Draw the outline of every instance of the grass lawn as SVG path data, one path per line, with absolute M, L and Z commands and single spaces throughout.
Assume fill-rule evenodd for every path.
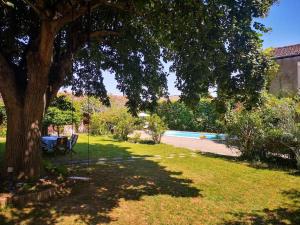
M 0 224 L 103 224 L 109 223 L 118 224 L 221 224 L 300 224 L 300 176 L 286 171 L 253 168 L 249 165 L 224 158 L 210 157 L 199 154 L 195 156 L 188 150 L 162 144 L 158 145 L 135 144 L 126 142 L 118 142 L 106 137 L 91 137 L 90 158 L 108 158 L 107 163 L 92 166 L 88 168 L 84 164 L 77 169 L 74 175 L 83 175 L 90 174 L 91 182 L 77 184 L 69 196 L 59 199 L 20 209 L 16 208 L 8 208 L 0 211 Z M 87 136 L 81 136 L 75 150 L 77 154 L 73 155 L 73 159 L 82 159 L 87 158 Z M 0 152 L 3 147 L 3 141 L 0 145 Z M 65 159 L 72 158 L 67 155 Z

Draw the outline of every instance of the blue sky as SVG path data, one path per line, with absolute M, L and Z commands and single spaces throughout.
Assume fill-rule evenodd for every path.
M 258 20 L 273 30 L 268 33 L 264 34 L 262 38 L 264 42 L 263 45 L 264 48 L 271 47 L 278 47 L 300 43 L 300 0 L 279 0 L 278 4 L 273 5 L 267 17 Z M 121 95 L 122 93 L 116 89 L 116 82 L 113 75 L 107 72 L 104 72 L 104 82 L 109 93 L 117 95 Z M 180 93 L 174 86 L 175 79 L 176 79 L 174 74 L 170 74 L 168 78 L 168 83 L 169 91 L 170 95 L 179 95 Z M 167 64 L 165 70 L 167 70 L 168 66 Z
M 300 0 L 280 0 L 277 4 L 273 5 L 270 11 L 268 16 L 260 21 L 267 26 L 272 28 L 272 31 L 268 33 L 263 35 L 264 47 L 279 47 L 287 45 L 298 44 L 300 43 L 300 27 L 299 29 L 300 21 Z

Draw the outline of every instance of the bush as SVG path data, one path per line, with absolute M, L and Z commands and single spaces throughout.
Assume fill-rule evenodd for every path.
M 169 129 L 175 130 L 190 131 L 198 131 L 217 132 L 221 131 L 221 124 L 219 121 L 222 115 L 217 112 L 217 108 L 213 100 L 209 98 L 202 98 L 196 106 L 195 106 L 193 110 L 187 107 L 184 103 L 180 102 L 173 102 L 175 103 L 167 102 L 163 102 L 158 106 L 157 113 L 163 120 L 167 125 Z
M 135 118 L 129 113 L 125 110 L 120 110 L 120 111 L 119 115 L 114 119 L 116 119 L 114 129 L 113 128 L 114 133 L 114 137 L 120 140 L 128 140 L 128 135 L 135 130 Z
M 128 134 L 129 134 L 134 131 L 135 127 L 136 120 L 131 114 L 126 111 L 126 109 L 109 109 L 105 111 L 100 113 L 96 113 L 92 115 L 91 122 L 91 130 L 92 134 L 99 135 L 109 134 L 113 134 L 115 138 L 119 139 L 120 140 L 128 140 Z
M 242 157 L 250 159 L 260 159 L 265 153 L 260 149 L 263 133 L 263 123 L 261 117 L 260 111 L 255 111 L 251 112 L 234 110 L 228 112 L 225 117 L 225 129 L 227 136 L 227 144 L 230 146 L 235 146 L 241 151 Z
M 130 138 L 130 142 L 135 143 L 137 143 L 141 142 L 141 133 L 137 132 L 135 132 Z
M 285 145 L 287 144 L 285 136 L 289 133 L 293 132 L 294 126 L 297 122 L 296 119 L 295 102 L 290 98 L 283 98 L 279 99 L 271 96 L 267 96 L 264 100 L 264 103 L 261 108 L 261 116 L 264 123 L 264 148 L 269 152 L 277 154 L 293 155 L 293 151 Z
M 295 158 L 300 166 L 300 127 L 297 118 L 299 118 L 297 108 L 297 102 L 290 98 L 282 98 L 280 99 L 270 95 L 265 95 L 261 105 L 249 111 L 246 110 L 242 107 L 238 109 L 229 110 L 226 114 L 225 119 L 225 128 L 228 135 L 227 140 L 227 144 L 230 146 L 237 146 L 240 150 L 243 157 L 254 160 L 266 159 L 273 156 Z
M 179 102 L 169 103 L 171 102 L 162 102 L 158 107 L 157 111 L 157 115 L 161 117 L 166 124 L 168 125 L 169 129 L 176 130 L 180 130 L 185 131 L 183 130 L 188 130 L 192 131 L 197 129 L 197 128 L 192 111 L 183 103 Z
M 5 108 L 4 104 L 0 101 L 0 126 L 3 125 L 5 125 L 7 121 L 6 111 Z
M 7 126 L 6 128 L 7 121 L 7 117 L 5 108 L 4 104 L 0 101 L 0 137 L 5 137 L 6 135 Z
M 220 122 L 221 118 L 222 117 L 220 113 L 218 113 L 216 104 L 215 103 L 212 99 L 208 98 L 201 98 L 197 106 L 195 108 L 193 113 L 196 121 L 197 127 L 197 129 L 201 131 L 214 132 L 218 132 L 222 131 L 222 127 L 221 125 L 222 123 Z
M 157 114 L 154 114 L 147 118 L 148 124 L 148 132 L 151 136 L 153 141 L 156 143 L 160 143 L 162 135 L 166 131 L 167 127 L 163 121 Z
M 5 125 L 1 125 L 3 126 L 0 126 L 0 137 L 5 137 L 6 135 L 7 129 Z
M 114 116 L 110 113 L 109 112 L 111 111 L 107 111 L 105 112 L 92 114 L 91 119 L 90 127 L 92 135 L 106 135 L 111 134 L 113 126 L 113 121 L 112 116 Z
M 293 129 L 292 132 L 288 133 L 285 133 L 284 136 L 283 140 L 285 145 L 286 146 L 294 153 L 295 159 L 297 163 L 297 167 L 300 171 L 300 128 L 299 124 L 296 124 Z

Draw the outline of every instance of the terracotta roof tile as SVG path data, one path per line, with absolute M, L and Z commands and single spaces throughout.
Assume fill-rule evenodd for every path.
M 300 44 L 295 44 L 297 45 L 293 45 L 282 47 L 274 48 L 274 54 L 275 58 L 281 58 L 295 56 L 300 56 Z

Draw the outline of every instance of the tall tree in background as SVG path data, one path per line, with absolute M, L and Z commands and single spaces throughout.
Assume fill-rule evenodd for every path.
M 43 125 L 47 132 L 49 127 L 51 124 L 53 128 L 57 133 L 59 137 L 62 131 L 64 130 L 64 126 L 66 125 L 70 125 L 74 126 L 73 129 L 80 124 L 80 116 L 81 118 L 80 112 L 76 111 L 75 106 L 74 108 L 72 102 L 67 96 L 63 95 L 59 95 L 61 96 L 56 97 L 51 103 L 46 112 L 43 121 Z
M 166 75 L 161 60 L 172 62 L 171 71 L 176 72 L 177 86 L 182 93 L 181 98 L 191 104 L 199 99 L 200 94 L 207 91 L 210 86 L 217 86 L 219 96 L 235 96 L 243 101 L 255 101 L 264 83 L 264 76 L 269 63 L 260 52 L 261 42 L 258 33 L 267 31 L 263 25 L 253 21 L 253 18 L 265 16 L 275 0 L 237 0 L 233 1 L 223 0 L 180 0 L 176 1 L 166 0 L 40 0 L 1 0 L 0 5 L 0 91 L 3 98 L 7 112 L 8 125 L 5 158 L 5 168 L 13 166 L 15 174 L 21 179 L 36 178 L 40 173 L 40 154 L 39 145 L 41 122 L 46 109 L 62 85 L 73 85 L 73 91 L 77 94 L 86 94 L 98 96 L 105 103 L 109 102 L 103 82 L 101 70 L 108 70 L 114 74 L 118 83 L 118 87 L 128 98 L 127 104 L 132 112 L 142 108 L 153 108 L 160 96 L 167 94 Z M 74 54 L 74 71 L 76 75 L 72 78 L 72 60 Z M 91 46 L 87 49 L 87 43 L 90 38 Z

